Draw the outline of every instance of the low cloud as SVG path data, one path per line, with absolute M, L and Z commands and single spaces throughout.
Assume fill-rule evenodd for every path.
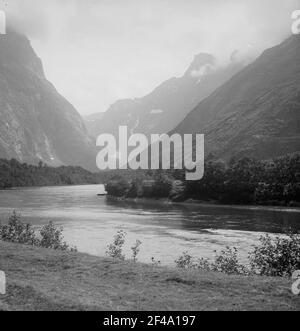
M 191 71 L 191 77 L 199 79 L 198 80 L 198 82 L 200 82 L 202 78 L 209 74 L 213 71 L 215 70 L 215 66 L 213 66 L 209 64 L 203 66 L 198 69 L 194 70 Z
M 280 42 L 291 33 L 291 12 L 300 8 L 299 0 L 154 0 L 34 0 L 6 0 L 8 6 L 5 6 L 10 24 L 30 38 L 35 49 L 43 61 L 47 76 L 55 85 L 77 108 L 83 114 L 106 110 L 111 103 L 120 98 L 132 98 L 141 96 L 149 92 L 163 81 L 174 76 L 181 76 L 190 64 L 195 54 L 206 52 L 213 54 L 221 65 L 231 58 L 235 61 L 239 57 L 255 57 L 263 50 Z M 199 79 L 209 68 L 200 68 L 192 73 Z M 0 3 L 0 10 L 5 2 Z

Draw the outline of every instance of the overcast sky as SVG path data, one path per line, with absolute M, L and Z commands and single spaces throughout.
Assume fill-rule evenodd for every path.
M 238 50 L 245 54 L 258 55 L 262 50 L 278 43 L 288 36 L 291 30 L 291 12 L 300 8 L 300 0 L 0 0 L 0 9 L 5 2 L 10 20 L 31 39 L 33 47 L 42 59 L 47 77 L 57 88 L 83 115 L 106 110 L 110 104 L 119 99 L 139 97 L 148 93 L 161 82 L 174 76 L 180 76 L 190 64 L 195 54 L 202 52 L 211 52 L 221 61 L 226 61 L 234 50 Z

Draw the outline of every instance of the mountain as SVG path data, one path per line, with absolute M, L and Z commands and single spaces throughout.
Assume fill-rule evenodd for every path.
M 98 124 L 98 122 L 102 120 L 104 116 L 104 113 L 103 113 L 99 112 L 101 113 L 96 113 L 89 115 L 88 115 L 83 118 L 84 120 L 85 125 L 89 133 L 90 132 L 95 132 Z
M 188 112 L 192 109 L 202 100 L 208 96 L 215 90 L 243 68 L 244 64 L 239 61 L 232 60 L 228 66 L 218 66 L 214 57 L 208 54 L 200 54 L 195 57 L 193 62 L 181 78 L 173 78 L 163 83 L 152 92 L 144 97 L 136 99 L 128 99 L 118 101 L 110 107 L 101 119 L 96 121 L 92 127 L 90 133 L 95 137 L 102 133 L 109 133 L 117 135 L 119 126 L 124 125 L 128 126 L 128 130 L 131 134 L 136 133 L 143 133 L 147 135 L 158 133 L 166 133 L 174 128 L 184 119 Z
M 241 157 L 246 156 L 266 159 L 300 151 L 300 36 L 292 36 L 281 44 L 264 52 L 255 62 L 248 66 L 221 87 L 210 96 L 197 105 L 193 110 L 174 131 L 181 134 L 196 133 L 204 133 L 206 141 L 206 155 L 212 152 L 217 156 L 224 159 L 228 159 L 233 156 Z
M 46 79 L 41 61 L 36 55 L 27 38 L 9 30 L 7 35 L 0 35 L 0 158 L 10 159 L 15 157 L 18 161 L 36 164 L 41 161 L 53 166 L 62 165 L 76 165 L 91 169 L 95 169 L 95 150 L 94 145 L 86 130 L 83 120 L 73 106 L 59 94 L 51 83 Z

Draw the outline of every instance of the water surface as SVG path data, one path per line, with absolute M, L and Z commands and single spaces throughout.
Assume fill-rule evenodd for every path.
M 5 221 L 14 209 L 21 214 L 24 220 L 38 227 L 52 220 L 56 224 L 64 227 L 64 235 L 67 242 L 78 247 L 79 251 L 101 256 L 105 255 L 106 247 L 111 241 L 116 232 L 121 229 L 127 232 L 126 256 L 130 258 L 130 248 L 138 238 L 143 242 L 139 258 L 143 262 L 150 262 L 152 257 L 164 264 L 173 265 L 175 259 L 179 257 L 183 251 L 188 251 L 194 256 L 213 258 L 216 251 L 220 251 L 228 246 L 239 248 L 243 261 L 263 233 L 283 233 L 286 228 L 290 226 L 300 231 L 299 210 L 289 209 L 251 207 L 247 208 L 226 206 L 163 205 L 157 202 L 149 203 L 119 202 L 108 202 L 105 197 L 98 197 L 97 194 L 104 192 L 104 187 L 100 185 L 87 186 L 50 187 L 17 189 L 4 191 L 0 191 L 0 220 Z

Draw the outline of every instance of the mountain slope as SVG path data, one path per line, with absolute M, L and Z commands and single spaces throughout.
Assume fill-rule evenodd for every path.
M 96 113 L 83 117 L 85 125 L 89 133 L 90 131 L 91 133 L 97 131 L 97 126 L 100 120 L 101 121 L 103 119 L 104 113 Z
M 233 156 L 251 156 L 263 159 L 280 156 L 284 154 L 300 151 L 300 56 L 300 36 L 293 36 L 280 45 L 266 51 L 252 64 L 239 73 L 196 107 L 174 131 L 181 134 L 190 133 L 204 133 L 206 137 L 206 154 L 212 152 L 222 158 L 227 159 Z
M 151 93 L 142 98 L 134 99 L 121 100 L 112 105 L 104 115 L 103 118 L 95 122 L 91 131 L 92 136 L 97 136 L 102 133 L 111 133 L 117 135 L 119 126 L 126 125 L 130 133 L 143 133 L 147 135 L 158 133 L 166 133 L 178 125 L 184 118 L 190 110 L 194 108 L 197 104 L 234 75 L 236 73 L 242 69 L 243 65 L 241 62 L 233 61 L 226 67 L 217 66 L 216 61 L 212 55 L 206 54 L 200 54 L 195 57 L 193 62 L 183 76 L 179 78 L 173 78 L 165 82 L 158 87 Z
M 71 104 L 62 97 L 46 79 L 44 73 L 41 61 L 37 56 L 26 38 L 9 30 L 7 35 L 0 35 L 0 158 L 14 158 L 22 162 L 35 163 L 42 161 L 50 165 L 79 165 L 89 169 L 95 168 L 95 151 L 92 140 L 88 136 L 83 120 Z

